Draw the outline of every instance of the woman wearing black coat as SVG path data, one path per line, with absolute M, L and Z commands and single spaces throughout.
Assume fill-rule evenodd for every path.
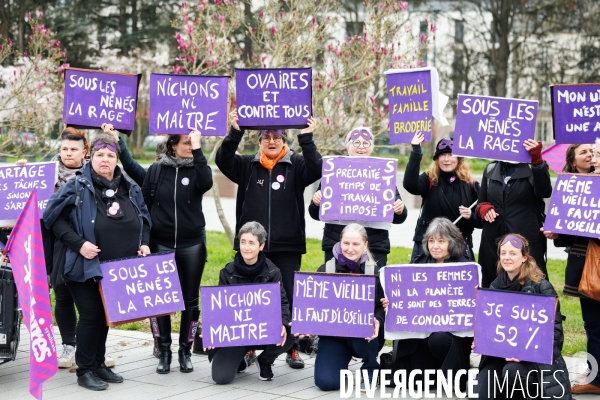
M 213 185 L 212 172 L 202 151 L 200 143 L 201 133 L 193 128 L 189 136 L 171 134 L 167 140 L 167 152 L 163 158 L 150 167 L 144 181 L 142 191 L 153 221 L 150 244 L 153 252 L 174 251 L 185 307 L 181 314 L 178 355 L 181 372 L 192 372 L 191 354 L 192 334 L 199 317 L 199 288 L 206 258 L 206 246 L 204 241 L 205 229 L 205 221 L 202 209 L 202 197 Z M 160 354 L 157 372 L 163 374 L 170 372 L 171 354 L 171 325 L 170 316 L 157 317 L 161 337 L 157 338 Z M 151 180 L 154 168 L 160 168 L 156 186 Z
M 490 163 L 484 171 L 476 212 L 478 217 L 482 220 L 483 228 L 478 261 L 482 268 L 482 287 L 487 288 L 497 275 L 496 266 L 498 261 L 497 246 L 497 239 L 509 233 L 518 233 L 525 237 L 531 246 L 531 255 L 543 273 L 547 276 L 546 261 L 547 241 L 540 229 L 543 225 L 545 217 L 544 211 L 545 207 L 544 198 L 550 197 L 552 189 L 548 166 L 543 160 L 541 154 L 542 144 L 529 139 L 524 142 L 524 146 L 531 155 L 531 164 L 525 163 L 517 164 L 499 161 Z

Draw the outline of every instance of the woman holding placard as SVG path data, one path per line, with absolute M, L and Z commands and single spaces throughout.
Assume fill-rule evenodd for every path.
M 569 375 L 565 362 L 561 354 L 564 338 L 562 323 L 564 318 L 560 312 L 560 303 L 557 303 L 554 326 L 553 363 L 549 365 L 522 361 L 513 358 L 507 359 L 484 355 L 479 365 L 478 388 L 479 399 L 515 398 L 525 398 L 525 394 L 532 398 L 554 398 L 571 399 Z M 490 289 L 503 290 L 524 293 L 531 293 L 552 296 L 557 296 L 552 284 L 544 278 L 544 273 L 537 267 L 535 259 L 531 256 L 529 244 L 523 236 L 516 234 L 509 234 L 501 238 L 498 248 L 499 260 L 497 268 L 498 276 L 490 285 Z M 497 387 L 493 387 L 494 382 L 508 382 L 507 387 L 503 390 Z
M 366 339 L 358 338 L 319 336 L 319 343 L 314 372 L 315 385 L 323 391 L 340 390 L 340 371 L 347 368 L 352 357 L 362 358 L 361 370 L 366 370 L 371 380 L 374 371 L 380 367 L 376 357 L 384 344 L 383 329 L 385 318 L 385 312 L 380 300 L 384 297 L 382 288 L 377 277 L 377 287 L 375 297 L 375 311 L 373 321 L 374 328 L 372 336 Z M 317 272 L 356 274 L 374 274 L 378 276 L 379 267 L 375 265 L 373 258 L 368 249 L 368 236 L 365 228 L 358 224 L 352 223 L 343 228 L 340 241 L 333 247 L 333 258 L 319 268 Z M 370 384 L 375 385 L 376 381 Z
M 290 349 L 294 342 L 294 338 L 290 333 L 291 313 L 284 286 L 280 284 L 281 298 L 281 311 L 282 323 L 281 342 L 275 345 L 259 346 L 242 346 L 218 348 L 209 353 L 209 358 L 212 362 L 212 378 L 218 384 L 226 384 L 232 381 L 237 373 L 245 371 L 254 356 L 254 350 L 260 349 L 264 351 L 255 359 L 260 381 L 269 381 L 273 379 L 274 375 L 271 367 L 277 357 Z M 262 251 L 267 239 L 267 232 L 261 224 L 253 221 L 243 225 L 238 234 L 240 242 L 240 249 L 235 256 L 234 261 L 228 264 L 219 272 L 219 286 L 277 282 L 281 283 L 282 279 L 281 272 L 266 256 Z
M 122 174 L 117 164 L 120 150 L 117 140 L 103 133 L 93 141 L 91 151 L 91 162 L 87 164 L 62 186 L 49 201 L 44 214 L 44 225 L 53 229 L 57 238 L 67 246 L 63 276 L 80 314 L 76 332 L 77 345 L 75 359 L 78 366 L 77 375 L 79 385 L 91 390 L 102 390 L 107 388 L 109 383 L 118 383 L 123 381 L 122 377 L 112 372 L 105 364 L 106 339 L 108 334 L 103 303 L 98 284 L 103 277 L 100 262 L 122 258 L 149 254 L 150 218 L 139 187 Z
M 191 349 L 199 315 L 199 289 L 206 259 L 205 230 L 205 221 L 202 209 L 202 196 L 213 186 L 212 171 L 201 149 L 201 132 L 190 127 L 190 135 L 170 135 L 166 143 L 167 151 L 160 161 L 151 165 L 145 177 L 142 192 L 152 216 L 151 247 L 154 252 L 175 251 L 175 258 L 182 290 L 185 309 L 181 314 L 178 357 L 180 366 L 180 372 L 192 372 Z M 164 374 L 170 373 L 171 353 L 171 320 L 169 315 L 157 318 L 160 334 L 157 339 L 160 355 L 157 373 Z M 159 168 L 157 184 L 151 180 Z
M 482 287 L 486 288 L 497 277 L 496 266 L 498 261 L 497 246 L 497 239 L 510 232 L 515 232 L 524 236 L 531 245 L 531 255 L 547 277 L 546 261 L 547 240 L 540 231 L 545 219 L 545 207 L 544 198 L 550 197 L 552 190 L 552 185 L 547 164 L 542 158 L 542 144 L 530 139 L 524 141 L 523 145 L 531 157 L 531 163 L 513 163 L 501 161 L 495 161 L 489 164 L 484 171 L 476 212 L 478 218 L 482 221 L 483 227 L 478 262 L 482 268 Z
M 460 337 L 448 332 L 433 332 L 427 338 L 399 339 L 396 363 L 396 370 L 405 369 L 408 376 L 412 370 L 424 370 L 429 369 L 446 371 L 450 370 L 452 377 L 457 376 L 456 371 L 469 369 L 472 337 Z M 445 218 L 435 218 L 429 224 L 423 236 L 423 253 L 412 263 L 419 264 L 468 262 L 471 261 L 464 256 L 464 240 L 461 231 L 449 220 Z M 466 384 L 466 376 L 464 374 L 461 380 L 461 390 Z M 383 305 L 386 309 L 389 303 L 387 299 L 383 299 Z
M 346 148 L 349 156 L 370 157 L 374 147 L 374 136 L 369 127 L 360 127 L 352 130 L 346 135 L 345 140 Z M 368 236 L 369 246 L 369 250 L 378 266 L 382 267 L 387 264 L 387 256 L 390 251 L 389 231 L 386 229 L 380 229 L 367 227 L 366 229 Z M 333 257 L 332 250 L 335 244 L 339 242 L 344 225 L 326 223 L 324 229 L 322 244 L 322 249 L 325 254 L 325 263 Z M 393 208 L 394 213 L 393 224 L 401 224 L 407 219 L 407 210 L 401 198 L 398 190 L 396 188 L 396 196 Z M 319 215 L 319 209 L 322 198 L 321 185 L 319 185 L 308 208 L 310 216 L 315 220 L 320 220 Z
M 419 170 L 422 157 L 421 144 L 424 140 L 424 136 L 421 132 L 417 132 L 411 141 L 412 151 L 405 171 L 403 183 L 405 189 L 411 194 L 421 196 L 423 200 L 420 214 L 413 239 L 414 243 L 411 260 L 415 260 L 424 253 L 423 244 L 423 235 L 431 221 L 438 217 L 445 217 L 453 221 L 459 220 L 455 223 L 461 232 L 466 244 L 467 256 L 474 261 L 472 234 L 475 228 L 481 227 L 477 220 L 473 218 L 470 206 L 477 201 L 479 190 L 479 183 L 472 178 L 468 162 L 462 157 L 457 157 L 452 154 L 453 138 L 443 138 L 437 143 L 432 163 L 426 172 L 419 174 Z
M 562 172 L 567 173 L 577 173 L 586 174 L 594 171 L 594 166 L 593 162 L 594 156 L 594 150 L 591 144 L 572 144 L 567 148 L 566 155 L 566 162 Z

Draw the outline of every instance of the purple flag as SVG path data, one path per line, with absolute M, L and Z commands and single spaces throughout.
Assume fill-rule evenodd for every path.
M 194 127 L 205 136 L 225 136 L 227 132 L 228 114 L 228 76 L 171 75 L 167 74 L 152 74 L 150 78 L 150 113 L 149 130 L 150 134 L 189 134 L 189 127 Z
M 173 253 L 158 253 L 142 257 L 135 257 L 105 262 L 101 263 L 103 278 L 100 282 L 100 289 L 106 313 L 107 325 L 111 326 L 142 319 L 169 314 L 185 309 L 176 265 Z
M 58 370 L 56 347 L 53 331 L 53 323 L 41 232 L 36 189 L 34 189 L 26 203 L 10 235 L 6 250 L 8 252 L 19 296 L 19 303 L 22 308 L 24 322 L 30 334 L 30 349 L 29 392 L 37 399 L 42 399 L 43 383 L 54 375 Z
M 375 276 L 367 275 L 309 273 L 295 272 L 292 324 L 292 333 L 363 338 L 371 337 L 373 332 L 376 287 Z
M 515 358 L 521 361 L 536 362 L 546 364 L 552 364 L 554 336 L 554 326 L 557 297 L 533 294 L 485 289 L 478 289 L 477 294 L 477 301 L 475 321 L 474 348 L 475 353 L 503 358 Z
M 46 207 L 48 199 L 53 195 L 57 174 L 56 162 L 45 162 L 43 163 L 29 163 L 24 166 L 10 166 L 0 167 L 0 202 L 3 206 L 0 210 L 0 220 L 14 220 L 20 215 L 30 195 L 32 189 L 37 188 L 38 209 L 43 211 Z
M 544 224 L 544 229 L 556 233 L 596 238 L 600 237 L 600 175 L 576 174 L 559 174 L 555 184 L 549 204 L 548 211 Z
M 557 143 L 551 145 L 542 151 L 542 155 L 544 160 L 548 165 L 551 170 L 557 174 L 561 173 L 566 163 L 566 152 L 570 144 L 555 144 Z
M 308 119 L 312 116 L 312 68 L 285 68 L 283 69 L 236 69 L 235 75 L 236 87 L 236 101 L 240 127 L 244 129 L 293 128 L 306 128 Z
M 431 79 L 431 71 L 427 70 L 422 71 L 391 73 L 386 75 L 388 94 L 390 118 L 390 143 L 410 143 L 416 132 L 422 132 L 425 137 L 425 141 L 431 141 L 432 137 L 433 115 L 433 99 Z
M 559 84 L 551 86 L 552 98 L 552 111 L 554 135 L 556 143 L 560 144 L 579 143 L 594 143 L 597 137 L 600 137 L 600 84 L 596 83 L 568 85 Z
M 281 288 L 279 283 L 266 283 L 260 284 L 201 287 L 202 305 L 202 325 L 203 343 L 205 347 L 227 347 L 277 344 L 282 342 Z
M 68 125 L 84 128 L 98 128 L 104 123 L 110 123 L 117 129 L 129 135 L 135 126 L 138 86 L 142 75 L 116 73 L 82 69 L 68 68 L 65 72 L 65 84 L 63 114 L 63 122 Z
M 383 273 L 385 295 L 389 302 L 386 319 L 386 331 L 425 332 L 449 332 L 470 331 L 474 330 L 474 317 L 476 288 L 479 284 L 478 265 L 473 263 L 421 264 L 387 266 L 382 269 Z
M 527 163 L 531 161 L 531 157 L 523 146 L 523 142 L 528 139 L 534 139 L 538 105 L 537 101 L 459 94 L 458 99 L 453 154 L 459 156 L 474 157 L 513 162 L 522 162 Z
M 392 222 L 394 215 L 393 206 L 396 195 L 396 182 L 397 160 L 372 157 L 327 156 L 323 158 L 321 190 L 323 197 L 320 206 L 319 214 L 321 221 L 356 221 L 379 222 Z

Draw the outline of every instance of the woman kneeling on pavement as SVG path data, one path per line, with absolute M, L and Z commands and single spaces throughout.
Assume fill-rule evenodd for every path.
M 282 343 L 274 345 L 227 347 L 223 348 L 209 348 L 209 358 L 212 362 L 212 378 L 218 384 L 225 384 L 230 383 L 238 372 L 243 372 L 255 359 L 260 381 L 269 381 L 273 379 L 274 375 L 271 367 L 277 357 L 290 349 L 294 342 L 294 338 L 290 333 L 291 316 L 285 289 L 281 283 L 282 279 L 281 272 L 262 252 L 267 238 L 266 230 L 260 223 L 254 221 L 243 224 L 238 234 L 240 249 L 233 261 L 228 264 L 220 271 L 219 280 L 219 286 L 277 282 L 281 289 Z M 264 350 L 256 359 L 254 353 L 258 349 Z
M 139 188 L 123 175 L 117 164 L 120 152 L 118 141 L 103 133 L 93 141 L 91 152 L 91 162 L 87 164 L 70 179 L 52 196 L 44 213 L 44 224 L 53 229 L 57 238 L 67 246 L 64 269 L 66 285 L 74 300 L 80 316 L 76 331 L 76 347 L 75 361 L 78 366 L 77 379 L 79 385 L 91 390 L 102 390 L 107 388 L 109 383 L 120 383 L 124 380 L 105 366 L 106 341 L 109 329 L 106 323 L 104 308 L 99 288 L 99 282 L 103 277 L 100 267 L 101 262 L 122 258 L 149 254 L 150 217 Z
M 352 357 L 362 358 L 361 370 L 366 370 L 370 379 L 372 379 L 374 370 L 379 369 L 377 358 L 379 352 L 384 344 L 383 327 L 385 319 L 385 313 L 381 300 L 384 296 L 382 287 L 377 276 L 375 303 L 375 309 L 373 323 L 374 327 L 372 336 L 366 339 L 341 337 L 319 336 L 319 344 L 315 364 L 314 378 L 316 386 L 323 391 L 340 390 L 340 370 L 347 369 Z M 378 275 L 379 267 L 375 265 L 373 258 L 368 249 L 368 236 L 364 227 L 356 223 L 351 223 L 344 228 L 341 234 L 340 242 L 333 247 L 333 258 L 319 268 L 317 272 L 330 272 L 350 274 L 373 274 Z

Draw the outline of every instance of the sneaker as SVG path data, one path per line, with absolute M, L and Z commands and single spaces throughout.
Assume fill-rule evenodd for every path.
M 70 368 L 74 365 L 75 359 L 75 354 L 76 348 L 75 346 L 67 345 L 63 344 L 63 350 L 62 354 L 58 358 L 58 368 Z
M 271 364 L 267 363 L 261 363 L 261 359 L 257 358 L 255 364 L 258 370 L 258 378 L 261 380 L 266 381 L 270 381 L 273 379 L 274 375 L 272 371 Z
M 298 352 L 296 349 L 292 349 L 290 354 L 289 352 L 286 357 L 286 361 L 289 366 L 294 369 L 301 369 L 305 366 L 304 362 L 300 357 Z
M 107 366 L 105 367 L 111 368 L 115 366 L 115 362 L 113 358 L 106 354 L 105 355 L 105 359 L 104 364 Z
M 594 394 L 599 395 L 600 393 L 600 387 L 593 385 L 595 384 L 588 383 L 586 384 L 581 384 L 572 386 L 571 390 L 572 394 Z
M 256 355 L 254 351 L 250 349 L 250 352 L 249 350 L 241 361 L 238 367 L 238 373 L 243 372 L 251 365 L 256 361 Z

